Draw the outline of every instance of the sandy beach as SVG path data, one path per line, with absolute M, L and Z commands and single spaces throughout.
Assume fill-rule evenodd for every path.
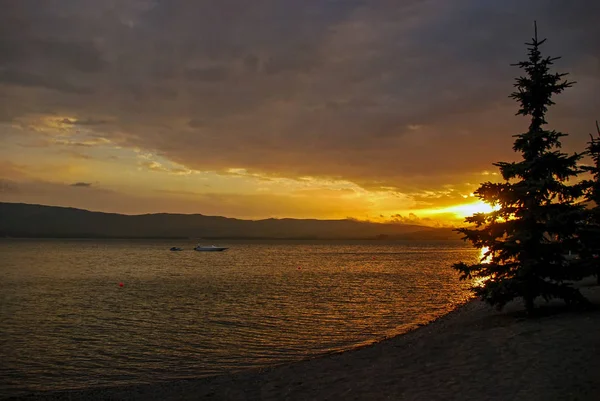
M 35 400 L 296 400 L 576 400 L 600 400 L 600 309 L 581 311 L 568 310 L 559 302 L 549 303 L 541 317 L 525 319 L 520 303 L 512 303 L 500 313 L 478 301 L 471 301 L 447 315 L 412 332 L 355 350 L 271 368 L 209 378 L 130 387 L 86 390 L 28 396 L 20 399 Z M 600 302 L 600 287 L 589 284 L 583 288 L 584 294 L 598 306 Z

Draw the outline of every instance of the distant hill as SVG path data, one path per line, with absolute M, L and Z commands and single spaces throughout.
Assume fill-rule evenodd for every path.
M 416 225 L 374 223 L 349 220 L 283 219 L 246 220 L 197 214 L 156 214 L 130 215 L 96 212 L 72 208 L 0 202 L 0 237 L 82 238 L 192 238 L 215 239 L 459 239 L 458 235 L 449 229 L 442 229 Z

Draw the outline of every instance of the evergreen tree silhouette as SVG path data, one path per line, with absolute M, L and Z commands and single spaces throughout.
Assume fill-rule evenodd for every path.
M 564 74 L 550 72 L 550 68 L 558 58 L 542 57 L 540 47 L 547 39 L 538 40 L 537 29 L 535 24 L 535 35 L 528 47 L 528 60 L 513 64 L 524 70 L 524 75 L 516 79 L 515 90 L 510 96 L 520 104 L 517 114 L 531 118 L 528 131 L 515 136 L 513 151 L 521 153 L 522 159 L 518 162 L 500 162 L 493 164 L 500 169 L 504 182 L 498 183 L 484 182 L 475 193 L 478 198 L 498 209 L 489 213 L 478 213 L 464 220 L 473 225 L 456 230 L 464 234 L 463 239 L 471 241 L 476 248 L 486 248 L 485 256 L 476 264 L 457 263 L 452 266 L 460 272 L 460 279 L 478 278 L 479 284 L 473 287 L 473 292 L 483 300 L 501 309 L 507 302 L 522 296 L 528 314 L 533 312 L 536 298 L 541 297 L 545 299 L 560 298 L 569 303 L 586 301 L 579 291 L 571 286 L 570 281 L 580 279 L 585 275 L 584 269 L 568 260 L 569 251 L 579 251 L 580 243 L 577 237 L 577 231 L 581 224 L 583 206 L 576 203 L 576 199 L 582 195 L 582 186 L 566 184 L 568 180 L 580 172 L 576 164 L 582 155 L 576 154 L 569 155 L 560 152 L 562 133 L 544 128 L 547 123 L 545 117 L 548 107 L 554 104 L 552 97 L 570 87 L 574 83 L 564 80 Z
M 581 229 L 580 237 L 583 247 L 581 254 L 581 261 L 588 270 L 590 274 L 596 275 L 598 284 L 600 284 L 600 178 L 600 126 L 596 120 L 597 138 L 590 134 L 590 140 L 587 145 L 586 152 L 591 157 L 593 164 L 590 166 L 584 166 L 583 169 L 591 174 L 591 179 L 582 181 L 582 186 L 584 190 L 585 198 L 591 208 L 586 210 L 585 225 Z

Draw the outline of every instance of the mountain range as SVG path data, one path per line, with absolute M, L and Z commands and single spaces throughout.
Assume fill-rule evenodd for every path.
M 0 237 L 77 238 L 153 238 L 230 239 L 409 239 L 418 240 L 441 239 L 460 239 L 458 235 L 449 228 L 434 228 L 425 226 L 394 223 L 380 223 L 360 221 L 350 219 L 338 220 L 297 219 L 286 218 L 280 219 L 246 220 L 216 216 L 207 216 L 199 214 L 171 214 L 165 213 L 134 215 L 98 212 L 65 207 L 0 202 Z

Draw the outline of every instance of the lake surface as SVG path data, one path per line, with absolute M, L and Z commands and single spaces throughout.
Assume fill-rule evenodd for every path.
M 458 260 L 475 261 L 479 253 L 462 242 L 296 241 L 239 241 L 217 243 L 231 248 L 226 252 L 192 252 L 193 244 L 169 241 L 73 240 L 0 240 L 0 398 L 33 392 L 61 390 L 97 386 L 127 385 L 199 377 L 293 361 L 328 352 L 346 350 L 404 332 L 444 314 L 468 297 L 468 283 L 460 282 L 450 265 Z M 186 247 L 183 252 L 169 252 L 173 245 Z

